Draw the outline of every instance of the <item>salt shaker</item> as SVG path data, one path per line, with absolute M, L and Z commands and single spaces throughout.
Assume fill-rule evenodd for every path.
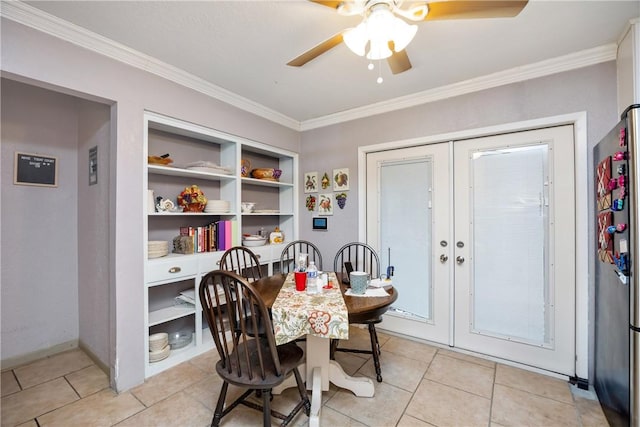
M 323 289 L 327 287 L 328 283 L 328 277 L 327 273 L 323 273 L 320 275 L 321 281 L 321 289 Z

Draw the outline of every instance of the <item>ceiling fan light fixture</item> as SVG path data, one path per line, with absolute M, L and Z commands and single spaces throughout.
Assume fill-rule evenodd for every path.
M 360 56 L 366 55 L 367 59 L 376 60 L 388 58 L 394 53 L 389 48 L 389 41 L 393 42 L 394 50 L 398 52 L 404 49 L 411 41 L 414 37 L 417 31 L 417 25 L 410 25 L 393 14 L 387 4 L 381 3 L 372 9 L 361 23 L 357 27 L 347 30 L 343 35 L 343 39 L 348 48 L 356 54 Z
M 388 46 L 388 42 L 385 42 L 380 39 L 370 40 L 370 47 L 366 57 L 371 60 L 378 60 L 385 59 L 391 56 L 392 52 Z
M 366 47 L 368 40 L 365 22 L 363 20 L 357 27 L 349 29 L 343 33 L 343 41 L 352 52 L 359 56 L 364 56 L 366 52 Z
M 417 25 L 410 25 L 396 17 L 393 23 L 393 34 L 391 35 L 391 39 L 394 43 L 395 48 L 393 49 L 397 52 L 404 50 L 413 39 L 418 29 Z

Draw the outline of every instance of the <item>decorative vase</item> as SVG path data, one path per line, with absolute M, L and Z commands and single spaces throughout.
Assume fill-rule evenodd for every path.
M 249 177 L 251 169 L 251 164 L 249 160 L 243 159 L 241 161 L 241 176 L 244 177 Z
M 191 203 L 193 204 L 188 204 L 183 206 L 183 212 L 201 212 L 205 209 L 205 205 L 197 203 Z

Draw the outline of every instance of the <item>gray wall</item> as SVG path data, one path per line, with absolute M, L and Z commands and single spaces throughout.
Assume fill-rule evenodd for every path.
M 78 280 L 79 338 L 81 345 L 85 348 L 107 367 L 109 366 L 110 354 L 109 326 L 110 322 L 109 305 L 109 285 L 110 281 L 109 268 L 109 237 L 110 233 L 109 214 L 110 205 L 109 200 L 110 178 L 109 170 L 110 126 L 111 107 L 86 100 L 78 100 L 78 128 L 77 169 L 78 185 L 77 189 L 78 235 Z M 98 180 L 96 184 L 89 186 L 89 168 L 88 164 L 89 150 L 92 146 L 98 148 Z
M 14 361 L 21 362 L 80 344 L 106 367 L 109 361 L 109 229 L 108 218 L 109 200 L 108 159 L 110 110 L 108 106 L 2 78 L 2 229 L 4 237 L 2 241 L 3 262 L 2 277 L 2 360 L 5 367 Z M 53 188 L 13 185 L 13 160 L 15 151 L 50 155 L 58 158 L 58 186 Z M 89 147 L 98 146 L 101 153 L 99 169 L 101 177 L 97 185 L 89 187 L 87 160 Z
M 78 193 L 77 153 L 78 139 L 78 104 L 75 98 L 8 81 L 2 80 L 2 131 L 1 162 L 2 172 L 1 200 L 2 230 L 2 361 L 55 346 L 76 346 L 79 335 L 78 321 Z M 58 187 L 38 187 L 13 184 L 14 156 L 15 151 L 55 156 L 58 164 Z

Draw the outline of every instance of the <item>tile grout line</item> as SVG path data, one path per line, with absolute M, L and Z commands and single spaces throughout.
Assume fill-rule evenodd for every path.
M 488 427 L 492 426 L 492 416 L 493 412 L 494 400 L 496 382 L 498 366 L 497 362 L 494 366 L 493 380 L 492 385 L 491 392 L 490 405 L 489 412 Z
M 435 380 L 436 379 L 424 378 L 431 382 L 463 392 L 478 397 L 492 401 L 492 397 L 484 396 L 468 390 L 466 390 L 455 385 L 448 384 Z M 495 374 L 496 368 L 490 368 L 481 364 L 477 364 L 472 362 L 468 362 L 466 363 L 471 363 L 477 366 L 483 367 L 487 369 L 492 369 L 494 372 L 494 381 L 495 379 Z M 458 361 L 467 362 L 463 360 L 449 357 L 443 354 L 442 357 L 447 357 Z M 435 360 L 435 355 L 434 358 Z M 493 385 L 492 388 L 493 390 Z
M 33 418 L 34 422 L 40 427 L 40 421 L 39 423 L 38 418 L 50 413 L 52 413 L 56 411 L 71 405 L 82 400 L 83 398 L 72 385 L 66 377 L 66 374 L 59 377 L 53 378 L 49 380 L 39 384 L 37 384 L 29 388 L 36 387 L 40 385 L 45 384 L 49 382 L 55 381 L 62 378 L 70 387 L 76 395 L 78 399 L 51 410 L 38 415 Z
M 15 369 L 11 369 L 11 372 L 18 385 L 20 389 L 20 390 L 17 392 L 25 390 L 19 379 L 18 378 L 17 374 L 15 373 Z M 12 394 L 14 394 L 13 392 Z
M 497 384 L 510 389 L 529 394 L 530 395 L 540 398 L 552 401 L 558 403 L 566 405 L 572 406 L 577 409 L 577 405 L 575 405 L 575 402 L 572 395 L 572 402 L 570 403 L 550 397 L 541 395 L 530 391 L 508 385 L 509 384 L 498 383 Z
M 411 416 L 411 417 L 419 420 L 428 424 L 432 424 L 425 420 L 406 414 L 406 411 L 415 396 L 415 394 L 419 388 L 421 384 L 426 378 L 427 373 L 429 370 L 435 358 L 439 351 L 436 347 L 433 355 L 428 363 L 426 368 L 418 384 L 415 389 L 411 394 L 411 397 L 406 405 L 401 417 L 396 424 L 397 425 L 402 418 L 403 415 Z

